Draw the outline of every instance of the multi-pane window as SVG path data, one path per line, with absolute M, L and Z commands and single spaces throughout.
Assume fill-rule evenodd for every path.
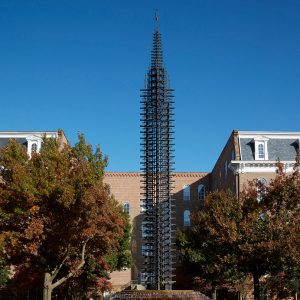
M 183 186 L 183 200 L 187 201 L 190 200 L 190 186 L 187 184 Z
M 190 212 L 189 210 L 185 210 L 184 213 L 184 226 L 189 226 L 191 225 L 190 218 Z
M 142 255 L 147 256 L 152 256 L 153 254 L 154 246 L 151 244 L 145 244 L 147 245 L 142 245 Z
M 265 154 L 264 147 L 263 143 L 259 143 L 261 144 L 258 144 L 258 157 L 259 159 L 263 159 L 265 158 Z
M 255 160 L 268 160 L 268 139 L 264 137 L 262 137 L 254 139 L 255 147 Z
M 130 214 L 130 204 L 127 202 L 123 204 L 123 211 L 126 213 Z
M 142 225 L 142 238 L 153 237 L 153 228 L 151 223 L 149 223 L 143 222 Z
M 201 185 L 198 185 L 198 200 L 204 200 L 205 198 L 205 186 L 203 184 L 199 184 Z

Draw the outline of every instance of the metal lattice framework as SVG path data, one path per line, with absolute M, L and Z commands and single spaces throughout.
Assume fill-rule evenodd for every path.
M 153 48 L 151 54 L 151 64 L 147 73 L 145 84 L 145 88 L 141 90 L 141 139 L 142 153 L 141 157 L 142 171 L 143 200 L 142 205 L 142 236 L 143 240 L 142 245 L 142 250 L 144 257 L 144 270 L 143 268 L 144 282 L 149 289 L 172 289 L 172 276 L 174 256 L 173 231 L 172 202 L 171 196 L 172 184 L 173 146 L 173 112 L 172 89 L 170 89 L 166 70 L 163 63 L 163 56 L 161 44 L 161 35 L 158 30 L 156 16 L 156 24 L 153 36 Z

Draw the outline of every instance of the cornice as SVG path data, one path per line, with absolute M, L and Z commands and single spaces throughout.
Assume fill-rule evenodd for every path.
M 257 160 L 253 161 L 231 161 L 229 165 L 228 166 L 234 173 L 235 174 L 252 173 L 259 172 L 274 173 L 277 169 L 277 161 L 260 161 Z M 295 165 L 295 161 L 282 161 L 280 163 L 283 165 L 283 169 L 287 172 L 292 172 Z
M 104 176 L 107 177 L 140 177 L 141 175 L 141 173 L 139 172 L 106 172 Z
M 105 175 L 105 177 L 141 177 L 143 173 L 139 172 L 106 172 Z M 201 178 L 209 174 L 210 173 L 204 172 L 173 172 L 170 174 L 174 177 L 194 177 Z

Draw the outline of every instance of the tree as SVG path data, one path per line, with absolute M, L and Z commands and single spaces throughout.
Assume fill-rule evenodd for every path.
M 278 163 L 278 174 L 268 187 L 263 186 L 257 181 L 249 182 L 248 186 L 237 198 L 228 191 L 221 191 L 212 193 L 205 199 L 205 207 L 191 216 L 193 227 L 189 230 L 178 234 L 178 242 L 179 250 L 182 260 L 191 264 L 194 268 L 196 274 L 207 281 L 213 286 L 220 286 L 226 284 L 234 286 L 249 274 L 253 277 L 254 291 L 254 298 L 259 300 L 260 288 L 260 279 L 264 274 L 276 278 L 286 270 L 292 270 L 286 278 L 290 284 L 284 286 L 290 288 L 297 286 L 299 278 L 300 244 L 300 177 L 297 166 L 294 173 L 290 175 L 285 174 L 280 163 Z M 259 199 L 258 195 L 264 196 Z
M 216 289 L 227 285 L 233 282 L 238 282 L 245 277 L 236 269 L 236 254 L 233 250 L 233 246 L 238 238 L 238 227 L 242 218 L 242 214 L 240 202 L 230 192 L 220 191 L 208 195 L 205 200 L 205 205 L 197 212 L 192 214 L 192 227 L 186 231 L 177 231 L 177 244 L 181 260 L 188 268 L 189 272 L 192 272 L 195 278 L 195 283 L 206 292 L 208 290 L 212 290 L 214 299 L 216 296 Z
M 122 208 L 111 195 L 108 187 L 103 182 L 104 170 L 107 164 L 107 158 L 103 157 L 99 146 L 94 153 L 91 146 L 86 144 L 83 134 L 79 136 L 79 141 L 74 147 L 66 146 L 62 149 L 56 140 L 44 138 L 40 153 L 34 153 L 29 160 L 24 148 L 12 139 L 5 148 L 0 150 L 1 181 L 0 186 L 0 217 L 1 241 L 3 245 L 2 257 L 17 270 L 21 265 L 23 270 L 33 270 L 38 277 L 43 277 L 44 293 L 44 300 L 50 300 L 53 289 L 63 284 L 69 279 L 78 277 L 83 273 L 87 261 L 93 262 L 94 269 L 102 272 L 111 270 L 114 266 L 110 266 L 107 257 L 113 251 L 118 252 L 128 235 L 128 220 L 124 215 Z M 20 274 L 16 270 L 15 275 Z

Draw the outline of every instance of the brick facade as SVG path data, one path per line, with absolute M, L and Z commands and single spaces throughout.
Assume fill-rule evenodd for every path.
M 184 228 L 184 213 L 187 212 L 192 212 L 198 209 L 204 201 L 199 199 L 198 191 L 202 184 L 205 188 L 205 193 L 217 190 L 230 190 L 237 195 L 242 191 L 247 184 L 249 180 L 265 178 L 269 184 L 271 179 L 275 177 L 275 160 L 256 160 L 256 154 L 254 151 L 255 141 L 267 140 L 270 145 L 269 151 L 277 154 L 283 152 L 275 145 L 280 145 L 280 149 L 284 147 L 289 147 L 285 154 L 290 152 L 289 161 L 284 162 L 288 170 L 292 169 L 294 150 L 299 152 L 300 138 L 300 133 L 249 132 L 241 132 L 234 130 L 230 136 L 221 153 L 211 173 L 191 172 L 177 172 L 173 173 L 174 186 L 173 191 L 175 223 L 176 228 Z M 134 261 L 132 269 L 111 273 L 112 282 L 115 287 L 120 287 L 133 280 L 139 280 L 143 262 L 143 257 L 141 251 L 141 240 L 142 236 L 141 231 L 141 173 L 135 172 L 109 172 L 105 174 L 105 182 L 111 186 L 111 192 L 120 203 L 128 203 L 130 208 L 130 216 L 132 224 L 132 239 L 131 248 Z M 190 197 L 184 197 L 184 186 L 187 186 L 190 191 Z M 247 138 L 247 142 L 241 146 L 241 140 Z M 242 159 L 247 156 L 247 161 Z
M 140 187 L 141 173 L 135 172 L 107 172 L 105 175 L 105 182 L 110 186 L 111 192 L 115 197 L 116 200 L 122 204 L 129 204 L 130 217 L 132 225 L 132 234 L 131 249 L 134 261 L 133 267 L 131 269 L 118 272 L 113 272 L 111 275 L 111 280 L 115 288 L 121 287 L 133 280 L 139 280 L 142 267 L 143 259 L 141 251 L 141 189 Z M 184 228 L 184 211 L 188 210 L 191 212 L 199 207 L 202 201 L 198 199 L 198 185 L 204 185 L 207 192 L 209 189 L 209 178 L 208 173 L 194 172 L 175 172 L 173 175 L 174 184 L 173 191 L 175 223 L 176 228 Z M 184 200 L 183 193 L 183 186 L 188 185 L 190 189 L 190 200 Z

